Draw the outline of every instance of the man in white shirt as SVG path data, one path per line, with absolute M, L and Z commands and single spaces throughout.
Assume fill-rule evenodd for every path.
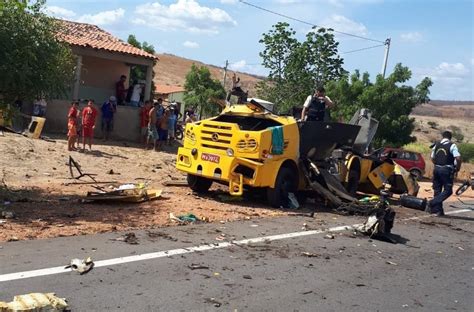
M 444 216 L 443 203 L 452 193 L 454 178 L 455 173 L 459 172 L 461 165 L 461 156 L 456 145 L 451 141 L 452 135 L 450 131 L 444 131 L 442 134 L 443 139 L 435 144 L 432 150 L 431 159 L 434 165 L 433 178 L 433 182 L 432 186 L 434 193 L 433 199 L 429 201 L 427 208 L 427 212 L 435 214 L 438 216 Z
M 330 98 L 325 95 L 325 91 L 324 87 L 318 87 L 313 95 L 309 95 L 304 103 L 302 112 L 301 116 L 301 120 L 306 121 L 324 121 L 329 119 L 329 115 L 327 109 L 331 108 L 335 105 Z

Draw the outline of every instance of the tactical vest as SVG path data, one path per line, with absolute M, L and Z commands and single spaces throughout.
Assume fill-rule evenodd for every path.
M 439 142 L 438 142 L 435 147 L 434 156 L 434 161 L 435 165 L 442 166 L 454 166 L 454 157 L 450 151 L 451 147 L 453 144 L 452 142 L 448 142 L 443 144 Z
M 307 120 L 310 121 L 324 121 L 326 107 L 325 100 L 313 96 L 311 99 L 310 104 L 308 108 L 308 116 Z

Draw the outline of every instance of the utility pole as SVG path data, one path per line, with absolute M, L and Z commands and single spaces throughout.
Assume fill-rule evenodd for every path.
M 389 52 L 390 48 L 391 38 L 387 38 L 385 41 L 384 46 L 385 44 L 385 51 L 384 60 L 382 68 L 382 73 L 381 73 L 383 78 L 385 78 L 386 69 L 387 65 Z
M 223 82 L 224 90 L 226 87 L 226 82 L 227 70 L 229 63 L 227 59 L 225 65 L 224 69 L 224 73 Z

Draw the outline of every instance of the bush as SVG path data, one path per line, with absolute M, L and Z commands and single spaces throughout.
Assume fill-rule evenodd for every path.
M 474 144 L 472 143 L 461 143 L 456 145 L 458 145 L 458 148 L 461 155 L 461 157 L 464 163 L 465 162 L 474 163 Z
M 458 142 L 462 142 L 464 139 L 464 135 L 462 133 L 461 129 L 459 127 L 452 125 L 447 128 L 452 132 L 452 137 Z
M 411 143 L 404 145 L 403 148 L 408 151 L 417 152 L 423 154 L 429 154 L 431 151 L 429 144 L 417 143 Z
M 438 124 L 436 122 L 432 121 L 428 121 L 427 123 L 432 129 L 436 129 L 438 128 Z

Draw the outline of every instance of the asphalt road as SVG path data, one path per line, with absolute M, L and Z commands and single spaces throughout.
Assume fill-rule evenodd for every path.
M 135 232 L 139 243 L 134 245 L 114 240 L 125 233 L 115 233 L 32 241 L 0 243 L 0 300 L 10 300 L 16 295 L 32 292 L 52 292 L 67 299 L 73 311 L 447 311 L 474 311 L 473 280 L 474 271 L 473 230 L 474 213 L 470 211 L 459 212 L 460 208 L 473 208 L 471 204 L 448 209 L 452 214 L 444 218 L 426 217 L 407 220 L 397 219 L 393 232 L 399 243 L 391 244 L 356 235 L 342 227 L 362 222 L 361 218 L 318 213 L 314 218 L 299 216 L 253 220 L 232 223 L 191 225 Z M 48 268 L 56 268 L 67 264 L 71 258 L 81 258 L 91 256 L 98 265 L 86 275 L 55 269 L 29 273 L 43 276 L 21 278 L 22 272 Z M 333 229 L 334 239 L 326 237 L 328 229 Z M 199 265 L 204 268 L 192 269 L 193 265 Z M 200 251 L 192 246 L 204 246 Z M 244 240 L 258 238 L 252 242 Z

